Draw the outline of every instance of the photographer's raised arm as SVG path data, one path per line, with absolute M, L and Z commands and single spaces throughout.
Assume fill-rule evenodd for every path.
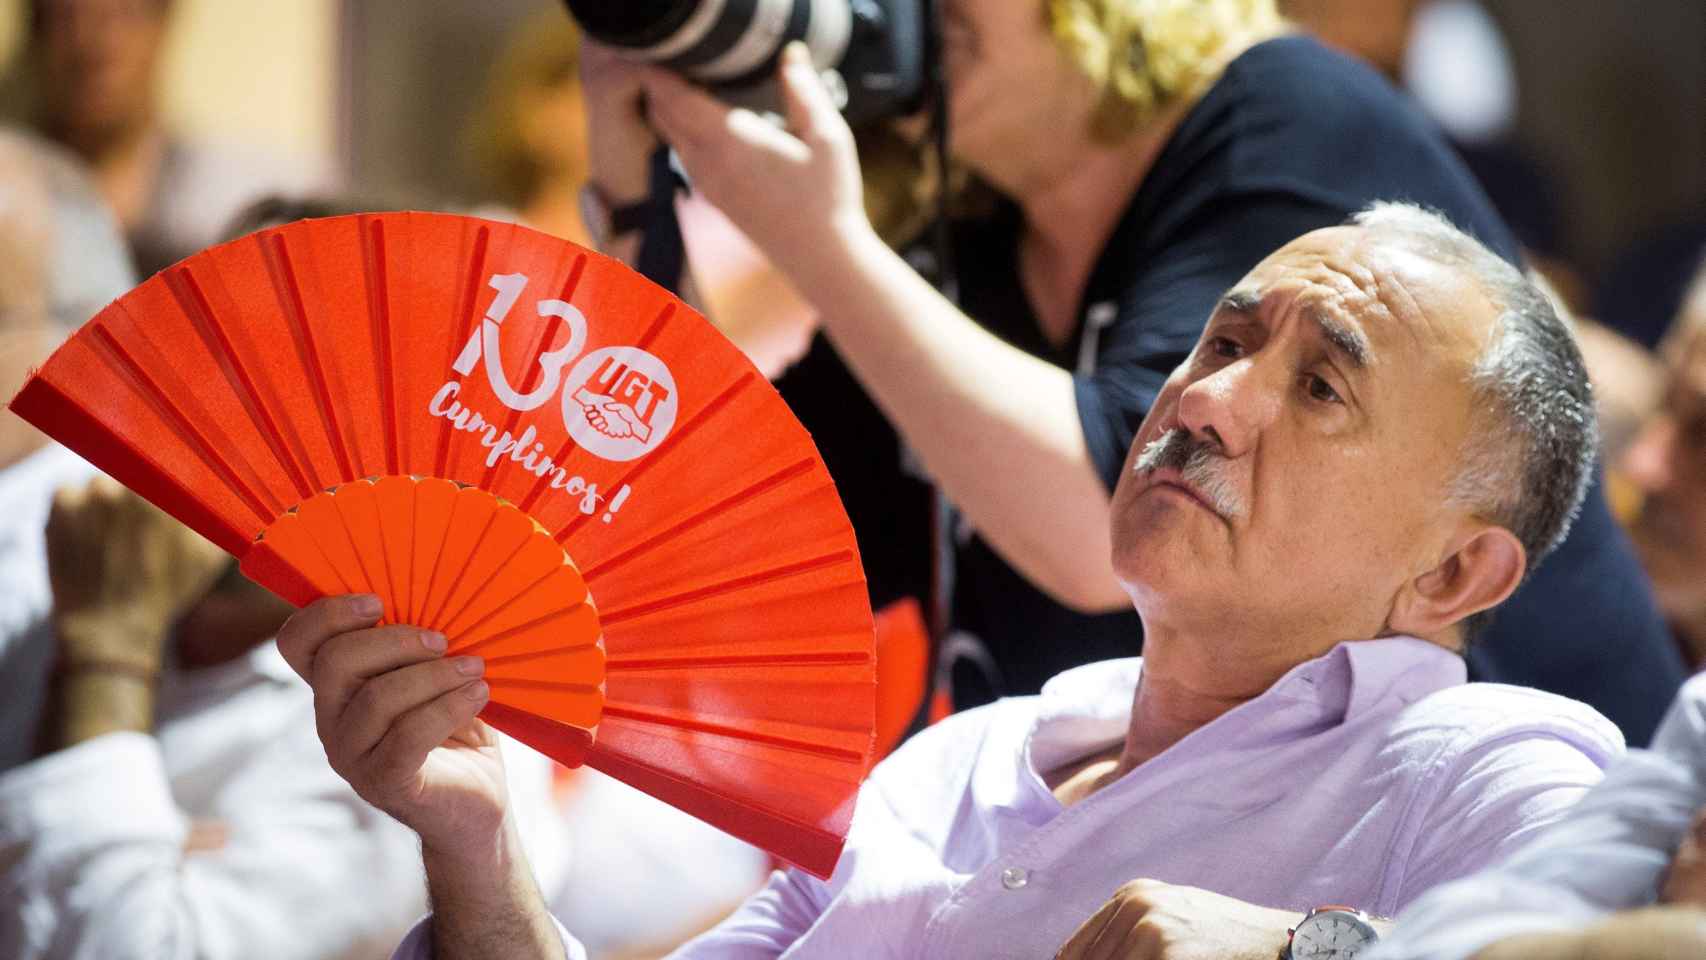
M 331 766 L 367 801 L 419 833 L 434 910 L 432 930 L 436 956 L 458 960 L 565 957 L 565 946 L 533 880 L 508 807 L 503 764 L 495 734 L 476 718 L 490 696 L 479 657 L 445 657 L 446 640 L 441 634 L 406 626 L 374 627 L 382 610 L 376 597 L 361 595 L 322 599 L 302 609 L 279 631 L 278 647 L 292 668 L 313 686 L 318 731 Z
M 746 110 L 732 109 L 665 71 L 623 65 L 641 77 L 648 111 L 606 103 L 592 106 L 595 179 L 621 180 L 613 160 L 607 173 L 598 169 L 599 144 L 629 144 L 640 139 L 633 129 L 597 131 L 598 125 L 650 121 L 681 156 L 700 191 L 747 233 L 821 316 L 825 329 L 862 383 L 957 506 L 1009 563 L 1064 604 L 1084 610 L 1114 609 L 1127 602 L 1109 567 L 1108 494 L 1085 441 L 1070 373 L 1001 341 L 950 304 L 877 237 L 863 210 L 861 179 L 852 135 L 797 45 L 785 55 L 781 78 L 790 129 L 784 130 Z M 589 99 L 632 91 L 606 80 L 602 86 L 589 80 Z

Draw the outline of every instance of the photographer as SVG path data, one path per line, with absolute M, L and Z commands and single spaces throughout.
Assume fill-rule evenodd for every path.
M 1136 652 L 1142 634 L 1133 614 L 1105 614 L 1127 602 L 1109 570 L 1108 498 L 1135 427 L 1225 289 L 1269 251 L 1303 232 L 1337 223 L 1373 199 L 1406 199 L 1439 210 L 1514 263 L 1517 245 L 1438 133 L 1375 72 L 1288 30 L 1269 0 L 945 0 L 942 42 L 952 156 L 1000 197 L 991 213 L 955 224 L 954 249 L 964 297 L 956 308 L 877 236 L 866 215 L 854 138 L 798 46 L 779 65 L 786 130 L 655 67 L 643 67 L 589 43 L 585 61 L 594 190 L 613 209 L 645 196 L 648 156 L 662 140 L 676 149 L 697 190 L 731 217 L 820 315 L 825 339 L 778 386 L 816 438 L 852 516 L 879 603 L 884 589 L 924 591 L 931 546 L 927 492 L 907 474 L 901 442 L 960 512 L 951 627 L 980 639 L 992 668 L 955 677 L 955 706 L 1036 691 L 1046 677 L 1075 664 Z M 1633 743 L 1645 742 L 1682 676 L 1633 557 L 1612 524 L 1596 484 L 1575 531 L 1546 571 L 1514 599 L 1473 656 L 1480 677 L 1543 687 L 1591 702 L 1618 722 Z M 609 237 L 607 251 L 632 262 L 641 244 L 638 230 Z

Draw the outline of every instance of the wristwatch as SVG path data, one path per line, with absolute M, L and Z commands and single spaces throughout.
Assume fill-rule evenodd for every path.
M 579 210 L 582 221 L 594 246 L 602 249 L 611 241 L 645 226 L 653 214 L 655 205 L 652 197 L 648 196 L 638 201 L 613 208 L 602 190 L 594 184 L 588 183 L 581 188 L 579 195 Z
M 1289 943 L 1280 954 L 1280 960 L 1353 960 L 1373 947 L 1379 940 L 1378 932 L 1371 923 L 1368 915 L 1351 907 L 1339 905 L 1323 905 L 1312 910 L 1291 930 Z

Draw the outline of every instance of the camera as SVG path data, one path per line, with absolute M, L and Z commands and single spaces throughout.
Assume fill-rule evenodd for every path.
M 588 36 L 627 55 L 668 68 L 713 91 L 728 102 L 761 110 L 776 110 L 775 71 L 781 51 L 791 40 L 803 41 L 850 124 L 903 115 L 922 107 L 931 55 L 930 0 L 564 0 L 570 12 Z

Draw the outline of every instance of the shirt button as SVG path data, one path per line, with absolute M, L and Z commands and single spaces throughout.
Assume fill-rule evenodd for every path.
M 1028 884 L 1028 871 L 1019 867 L 1009 867 L 1002 872 L 1001 877 L 1002 885 L 1009 890 L 1020 890 Z

